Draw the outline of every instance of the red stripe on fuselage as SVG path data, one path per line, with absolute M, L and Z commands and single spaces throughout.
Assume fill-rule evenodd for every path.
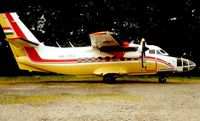
M 152 56 L 148 56 L 144 58 L 148 58 L 148 60 L 156 60 L 158 62 L 162 63 L 171 67 L 173 67 L 171 64 L 159 58 L 151 57 Z
M 5 13 L 5 14 L 11 25 L 18 37 L 23 37 L 21 38 L 27 39 L 25 35 L 22 31 L 21 29 L 13 18 L 10 13 Z
M 31 61 L 38 62 L 54 62 L 63 63 L 64 62 L 69 63 L 73 63 L 77 62 L 77 59 L 58 59 L 60 60 L 56 59 L 42 59 L 38 54 L 36 50 L 32 47 L 25 47 L 25 51 L 26 51 L 28 55 L 31 60 Z
M 44 59 L 40 57 L 38 53 L 35 49 L 36 48 L 30 47 L 26 47 L 24 48 L 27 54 L 31 61 L 41 63 L 59 63 L 57 64 L 62 63 L 76 63 L 79 61 L 76 59 Z M 153 57 L 152 57 L 149 56 L 145 58 L 148 60 L 152 60 L 160 62 L 167 65 L 171 67 L 173 67 L 171 64 L 166 62 L 166 61 Z M 102 62 L 108 62 L 104 59 L 106 58 L 102 58 Z M 95 58 L 96 61 L 99 61 L 97 60 L 99 59 Z M 141 59 L 140 57 L 139 60 Z M 110 62 L 112 61 L 107 61 Z M 83 59 L 82 61 L 84 61 Z

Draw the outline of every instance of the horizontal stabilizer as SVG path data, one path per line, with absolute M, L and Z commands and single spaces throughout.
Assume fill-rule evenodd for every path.
M 27 46 L 25 45 L 32 46 L 36 46 L 41 43 L 38 40 L 24 24 L 20 19 L 16 12 L 12 13 L 0 13 L 0 19 L 1 33 L 3 32 L 5 36 L 5 40 L 6 40 L 10 43 L 16 46 L 18 46 L 22 45 L 22 47 Z
M 17 47 L 22 47 L 20 48 L 27 47 L 35 47 L 39 45 L 39 44 L 25 39 L 23 38 L 6 38 L 6 42 L 7 41 L 13 45 Z

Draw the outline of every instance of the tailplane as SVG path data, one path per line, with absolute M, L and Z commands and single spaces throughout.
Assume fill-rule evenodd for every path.
M 30 45 L 36 45 L 36 46 L 40 44 L 40 42 L 38 40 L 31 32 L 23 23 L 19 18 L 20 17 L 16 14 L 18 13 L 1 13 L 0 16 L 0 23 L 2 27 L 6 37 L 5 39 L 10 42 L 14 41 L 12 40 L 20 41 L 24 43 L 26 43 Z M 14 43 L 12 44 L 17 46 L 18 43 L 21 43 L 19 42 L 12 42 Z M 25 44 L 24 46 L 26 46 Z

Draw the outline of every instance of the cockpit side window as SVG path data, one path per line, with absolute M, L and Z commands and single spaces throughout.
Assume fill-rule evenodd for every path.
M 156 54 L 161 55 L 168 55 L 164 50 L 160 49 L 158 50 L 156 50 Z
M 162 53 L 160 51 L 156 50 L 156 53 L 160 55 Z
M 150 51 L 149 49 L 149 54 L 155 54 L 155 50 L 151 49 Z
M 160 52 L 164 55 L 168 55 L 165 51 L 161 49 Z
M 169 54 L 162 49 L 158 47 L 156 48 L 152 48 L 148 50 L 149 54 L 163 55 L 167 56 Z

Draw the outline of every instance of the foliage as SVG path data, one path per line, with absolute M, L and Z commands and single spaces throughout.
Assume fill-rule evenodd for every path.
M 142 0 L 125 0 L 121 1 L 111 0 L 75 0 L 69 1 L 59 0 L 55 1 L 27 0 L 1 0 L 0 8 L 1 12 L 13 11 L 18 13 L 23 21 L 31 30 L 41 42 L 43 42 L 47 45 L 57 46 L 56 41 L 63 47 L 70 46 L 69 42 L 76 46 L 87 46 L 91 44 L 88 35 L 90 33 L 100 31 L 112 31 L 116 32 L 121 40 L 126 41 L 130 41 L 134 40 L 135 44 L 139 42 L 142 37 L 146 38 L 147 44 L 152 44 L 160 46 L 170 54 L 174 56 L 182 56 L 190 59 L 196 62 L 199 68 L 200 52 L 198 48 L 197 40 L 199 40 L 200 26 L 200 6 L 199 2 L 190 0 L 170 0 L 166 1 Z

